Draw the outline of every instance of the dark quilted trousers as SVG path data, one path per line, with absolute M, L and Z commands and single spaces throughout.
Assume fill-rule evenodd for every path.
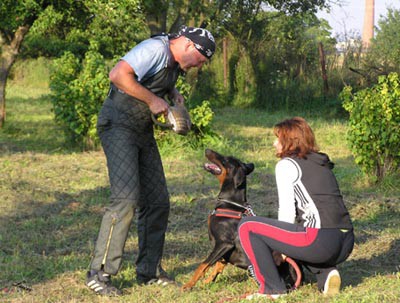
M 130 225 L 137 208 L 138 222 L 139 251 L 136 265 L 138 276 L 151 278 L 155 277 L 161 260 L 167 226 L 170 205 L 166 182 L 159 152 L 153 135 L 152 124 L 147 132 L 141 132 L 143 125 L 148 123 L 142 119 L 133 119 L 136 110 L 140 115 L 141 106 L 118 111 L 119 102 L 107 98 L 99 117 L 99 132 L 103 148 L 107 158 L 107 163 L 111 188 L 111 203 L 106 209 L 96 243 L 94 257 L 90 268 L 99 271 L 103 265 L 105 272 L 113 275 L 117 273 L 121 264 L 123 252 Z M 115 121 L 121 122 L 121 115 L 139 125 L 137 130 L 128 127 L 122 123 L 116 123 Z M 146 105 L 142 110 L 148 110 Z

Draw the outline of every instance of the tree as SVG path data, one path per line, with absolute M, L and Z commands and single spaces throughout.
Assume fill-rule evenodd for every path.
M 6 112 L 5 109 L 5 96 L 6 84 L 9 73 L 20 51 L 22 43 L 35 21 L 51 7 L 58 11 L 70 11 L 78 24 L 81 20 L 78 19 L 83 16 L 84 7 L 82 7 L 82 3 L 72 0 L 57 0 L 52 1 L 38 0 L 27 0 L 23 1 L 5 0 L 0 1 L 0 128 L 4 124 Z M 69 23 L 65 22 L 63 27 L 68 27 Z
M 11 68 L 17 57 L 22 51 L 25 55 L 36 56 L 41 55 L 53 57 L 60 57 L 65 51 L 69 51 L 83 59 L 93 40 L 99 45 L 99 52 L 109 58 L 121 54 L 131 47 L 146 33 L 145 26 L 140 9 L 139 0 L 131 0 L 109 1 L 103 0 L 95 1 L 85 0 L 81 1 L 69 0 L 26 0 L 22 1 L 2 0 L 0 4 L 0 47 L 1 51 L 0 64 L 0 128 L 3 124 L 5 119 L 5 98 L 6 82 Z
M 378 22 L 379 26 L 377 29 L 375 38 L 371 40 L 370 48 L 368 50 L 365 62 L 364 63 L 364 69 L 372 74 L 376 80 L 377 76 L 384 74 L 385 76 L 391 72 L 400 72 L 400 34 L 399 30 L 400 26 L 400 10 L 388 9 L 387 16 L 381 18 Z
M 304 79 L 310 78 L 311 72 L 318 69 L 318 43 L 322 42 L 327 47 L 334 42 L 328 38 L 327 24 L 318 20 L 314 13 L 317 7 L 311 8 L 311 3 L 307 1 L 272 1 L 268 2 L 274 5 L 274 9 L 265 7 L 267 2 L 262 1 L 233 1 L 224 7 L 226 13 L 220 15 L 221 20 L 215 22 L 218 24 L 222 24 L 225 30 L 230 33 L 238 44 L 237 52 L 241 55 L 234 55 L 230 58 L 248 58 L 246 75 L 254 76 L 254 80 L 244 86 L 245 96 L 238 96 L 240 100 L 247 100 L 258 106 L 276 108 L 274 102 L 279 103 L 284 102 L 289 97 L 287 84 Z M 278 92 L 281 98 L 274 98 L 265 102 L 269 95 L 275 97 Z M 232 77 L 237 77 L 240 75 L 235 73 Z M 326 5 L 321 1 L 320 5 Z M 250 79 L 248 76 L 243 80 Z
M 50 96 L 53 106 L 56 121 L 61 124 L 68 138 L 73 142 L 88 150 L 96 147 L 98 140 L 96 129 L 97 115 L 109 88 L 108 69 L 106 58 L 118 58 L 135 44 L 138 36 L 147 33 L 141 12 L 138 0 L 129 0 L 114 2 L 106 0 L 91 1 L 91 0 L 82 1 L 91 17 L 83 32 L 73 29 L 66 35 L 66 39 L 74 42 L 78 36 L 80 40 L 90 45 L 83 55 L 79 52 L 65 51 L 62 56 L 53 61 L 53 65 L 51 70 L 50 85 L 51 92 Z

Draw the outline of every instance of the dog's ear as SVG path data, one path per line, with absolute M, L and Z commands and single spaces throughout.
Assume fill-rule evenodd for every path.
M 243 165 L 241 165 L 241 169 L 240 167 L 237 172 L 234 176 L 233 181 L 234 179 L 234 184 L 235 188 L 239 188 L 245 181 L 246 179 L 246 175 L 249 175 L 254 169 L 254 164 L 252 163 L 247 163 L 249 164 L 243 163 Z
M 248 175 L 253 172 L 253 171 L 255 167 L 253 163 L 247 163 L 246 165 L 245 163 L 246 171 L 246 175 Z
M 246 177 L 246 175 L 243 169 L 242 168 L 238 168 L 240 169 L 237 169 L 237 173 L 235 173 L 233 179 L 235 188 L 239 188 L 245 181 Z

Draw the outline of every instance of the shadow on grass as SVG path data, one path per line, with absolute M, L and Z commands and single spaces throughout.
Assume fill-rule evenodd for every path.
M 67 153 L 80 151 L 79 147 L 73 145 L 67 140 L 62 128 L 55 122 L 49 95 L 44 95 L 37 98 L 30 98 L 12 97 L 7 100 L 7 117 L 4 126 L 0 130 L 0 155 L 5 154 L 25 152 L 56 153 Z
M 364 282 L 364 279 L 372 277 L 379 275 L 391 275 L 399 271 L 400 261 L 399 257 L 400 245 L 400 239 L 397 239 L 390 244 L 390 248 L 386 251 L 382 253 L 375 255 L 375 254 L 370 258 L 364 258 L 356 260 L 350 260 L 345 262 L 339 267 L 341 274 L 343 282 L 343 286 L 356 286 Z
M 345 262 L 340 266 L 341 272 L 343 271 L 343 277 L 344 285 L 350 285 L 355 286 L 362 283 L 365 278 L 372 277 L 378 275 L 389 275 L 399 271 L 400 260 L 399 256 L 400 246 L 400 239 L 392 240 L 388 248 L 382 253 L 383 248 L 378 242 L 374 245 L 368 245 L 369 242 L 387 237 L 389 241 L 395 237 L 390 234 L 398 225 L 400 218 L 400 214 L 398 210 L 398 201 L 387 201 L 383 202 L 377 202 L 380 211 L 374 212 L 371 211 L 364 213 L 362 207 L 357 210 L 362 212 L 356 216 L 359 217 L 353 221 L 355 233 L 355 244 L 361 246 L 365 244 L 367 246 L 359 248 L 369 252 L 361 251 L 363 255 L 367 254 L 371 257 L 356 259 L 352 259 Z M 368 204 L 364 207 L 368 208 Z
M 54 203 L 43 203 L 37 200 L 18 201 L 7 214 L 3 212 L 0 216 L 0 289 L 14 282 L 26 280 L 30 285 L 52 279 L 61 273 L 78 270 L 86 270 L 89 265 L 94 243 L 99 229 L 103 213 L 103 208 L 108 204 L 109 188 L 98 188 L 94 190 L 83 191 L 75 195 L 61 192 L 48 192 L 44 194 L 54 196 Z M 193 244 L 189 235 L 203 234 L 204 224 L 203 214 L 208 212 L 204 205 L 201 201 L 188 209 L 180 205 L 171 204 L 170 224 L 168 233 L 177 233 L 177 240 L 167 241 L 164 258 L 173 258 L 177 255 L 182 256 L 196 255 L 197 251 Z M 137 255 L 135 249 L 127 249 L 124 262 L 133 262 Z M 134 219 L 129 236 L 133 242 L 137 238 L 136 225 L 136 219 Z M 201 214 L 201 218 L 196 218 L 196 214 Z

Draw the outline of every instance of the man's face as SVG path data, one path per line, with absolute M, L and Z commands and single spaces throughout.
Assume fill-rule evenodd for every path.
M 200 68 L 208 59 L 203 55 L 194 47 L 193 42 L 188 39 L 187 44 L 188 42 L 188 46 L 189 47 L 185 48 L 184 52 L 181 57 L 181 59 L 179 63 L 181 69 L 185 71 L 185 72 L 191 68 L 194 67 Z

